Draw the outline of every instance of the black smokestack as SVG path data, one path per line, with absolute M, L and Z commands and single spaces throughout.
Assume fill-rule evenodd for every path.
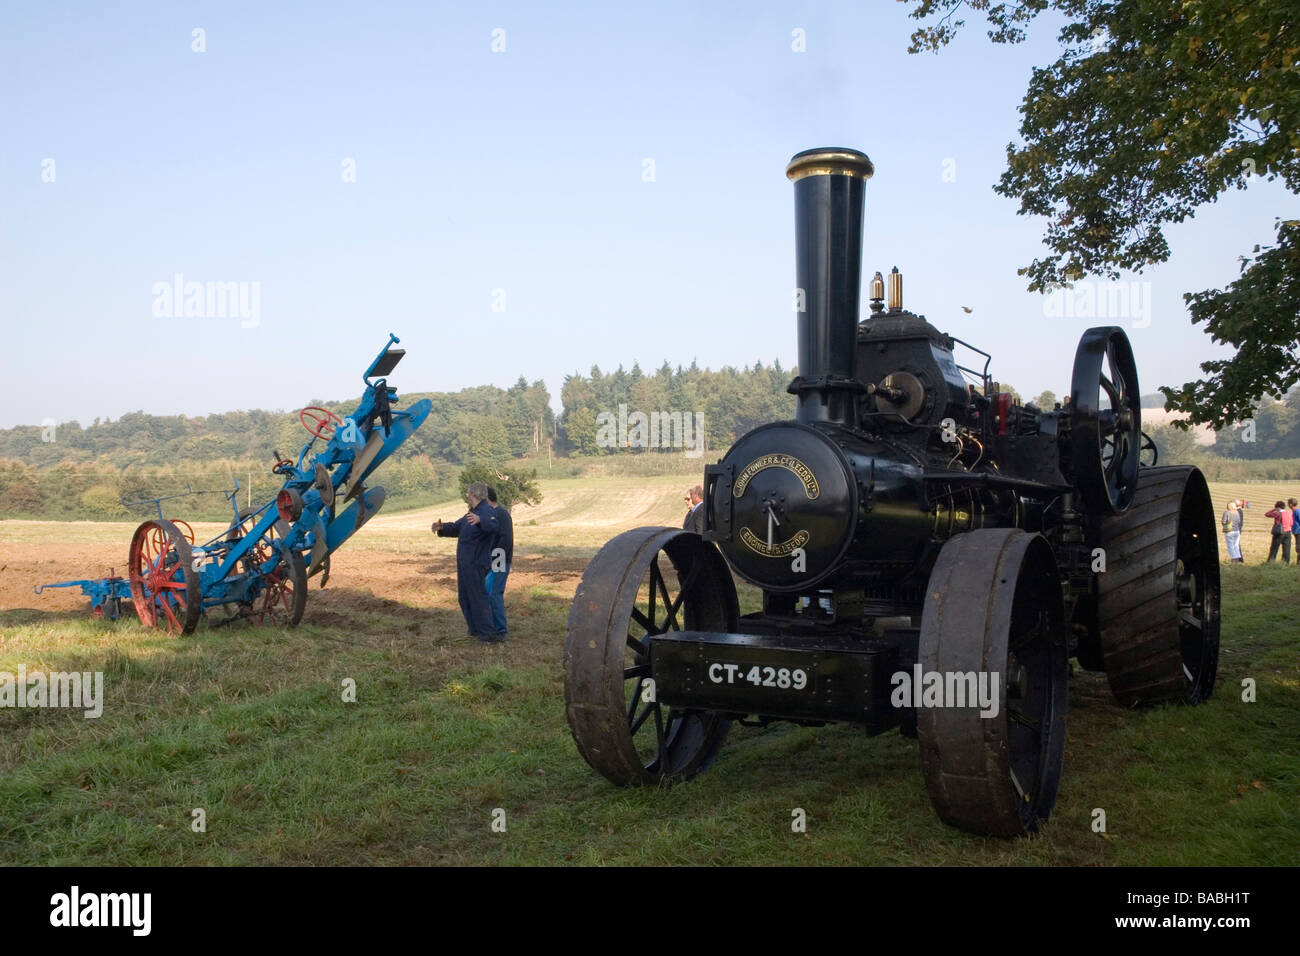
M 798 375 L 789 390 L 798 396 L 797 421 L 833 421 L 856 426 L 856 395 L 863 387 L 853 379 L 860 297 L 865 182 L 875 170 L 867 155 L 853 149 L 819 148 L 796 153 L 787 167 L 786 176 L 795 183 L 796 275 L 802 301 L 796 300 L 798 310 Z

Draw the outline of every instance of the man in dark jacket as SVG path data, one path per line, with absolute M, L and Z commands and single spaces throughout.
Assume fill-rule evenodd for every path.
M 469 635 L 487 643 L 494 643 L 491 610 L 486 590 L 486 577 L 491 568 L 492 555 L 499 529 L 496 511 L 487 500 L 487 486 L 480 481 L 469 485 L 466 496 L 469 512 L 453 523 L 433 522 L 432 529 L 439 537 L 457 537 L 457 564 L 459 603 L 467 624 Z
M 683 529 L 702 534 L 704 530 L 704 511 L 702 505 L 703 487 L 698 485 L 689 490 L 686 496 L 689 510 L 683 521 Z
M 498 522 L 498 538 L 492 550 L 492 565 L 485 582 L 489 597 L 494 638 L 506 641 L 508 633 L 504 602 L 504 592 L 513 558 L 513 524 L 509 511 L 498 504 L 495 489 L 488 485 L 487 492 L 489 502 L 493 505 Z

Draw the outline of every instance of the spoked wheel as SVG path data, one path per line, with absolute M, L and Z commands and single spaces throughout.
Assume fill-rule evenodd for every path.
M 284 627 L 295 627 L 301 620 L 307 599 L 307 581 L 306 564 L 300 551 L 281 549 L 281 561 L 270 573 L 263 575 L 260 590 L 250 604 L 241 606 L 239 613 L 257 624 Z M 270 560 L 273 553 L 273 538 L 283 540 L 290 530 L 290 525 L 284 519 L 278 519 L 248 552 L 243 562 L 243 568 L 247 573 L 261 567 Z M 262 509 L 246 508 L 239 511 L 239 518 L 226 534 L 242 538 L 251 533 L 262 518 Z
M 1120 514 L 1127 509 L 1135 493 L 1142 445 L 1140 395 L 1133 353 L 1126 335 L 1120 327 L 1099 327 L 1087 330 L 1081 338 L 1076 354 L 1071 387 L 1071 448 L 1070 461 L 1073 478 L 1089 510 L 1098 513 Z
M 966 707 L 951 698 L 917 710 L 917 727 L 926 786 L 938 814 L 945 822 L 965 830 L 997 836 L 1016 836 L 1034 832 L 1054 807 L 1063 759 L 1067 694 L 1067 648 L 1061 588 L 1053 553 L 1045 538 L 1015 529 L 987 529 L 958 535 L 943 546 L 929 581 L 919 640 L 919 660 L 924 677 L 937 672 L 955 692 L 965 676 Z M 976 690 L 982 673 L 989 693 L 984 717 L 979 702 L 968 698 L 973 674 Z
M 261 598 L 255 601 L 249 616 L 259 624 L 281 627 L 294 627 L 301 621 L 307 598 L 307 581 L 306 566 L 301 553 L 297 551 L 284 551 L 279 565 L 264 578 Z
M 160 519 L 143 522 L 133 535 L 128 558 L 129 578 L 133 604 L 140 619 L 145 625 L 166 628 L 172 635 L 189 635 L 195 630 L 202 611 L 199 575 L 193 568 L 191 548 L 181 531 L 169 521 Z
M 680 711 L 657 702 L 651 672 L 654 636 L 672 630 L 730 631 L 735 628 L 739 610 L 733 581 L 717 549 L 693 533 L 667 528 L 642 528 L 624 533 L 608 542 L 589 563 L 577 590 L 569 617 L 564 653 L 566 716 L 580 753 L 592 767 L 616 785 L 635 785 L 673 782 L 689 778 L 712 764 L 731 723 L 712 712 Z
M 168 519 L 179 530 L 192 547 L 195 543 L 195 535 L 192 526 L 187 522 L 182 519 Z
M 1099 640 L 1105 669 L 1116 700 L 1127 706 L 1165 701 L 1197 704 L 1212 696 L 1219 653 L 1220 629 L 1220 583 L 1216 518 L 1205 477 L 1191 465 L 1143 469 L 1140 486 L 1127 513 L 1103 520 L 1099 536 L 1107 557 L 1107 570 L 1097 576 Z
M 1146 433 L 1142 431 L 1139 449 L 1139 463 L 1142 468 L 1149 468 L 1158 465 L 1158 449 L 1152 437 Z

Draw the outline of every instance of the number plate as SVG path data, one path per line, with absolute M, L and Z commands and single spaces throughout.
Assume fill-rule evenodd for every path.
M 744 688 L 770 688 L 785 691 L 812 692 L 812 679 L 807 669 L 741 663 L 734 660 L 710 660 L 702 659 L 702 686 L 738 686 Z
M 656 636 L 652 645 L 651 662 L 657 700 L 672 707 L 805 720 L 848 720 L 882 727 L 889 717 L 897 724 L 896 711 L 888 705 L 888 673 L 894 669 L 892 658 L 877 669 L 877 654 L 862 650 L 856 643 L 829 637 L 817 646 L 805 639 L 780 636 L 682 631 Z

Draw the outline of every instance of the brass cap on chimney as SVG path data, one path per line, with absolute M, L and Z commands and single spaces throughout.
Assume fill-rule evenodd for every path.
M 786 175 L 793 182 L 810 176 L 821 175 L 848 175 L 865 181 L 874 174 L 874 166 L 865 154 L 856 150 L 845 148 L 817 148 L 803 151 L 795 155 L 787 166 Z

